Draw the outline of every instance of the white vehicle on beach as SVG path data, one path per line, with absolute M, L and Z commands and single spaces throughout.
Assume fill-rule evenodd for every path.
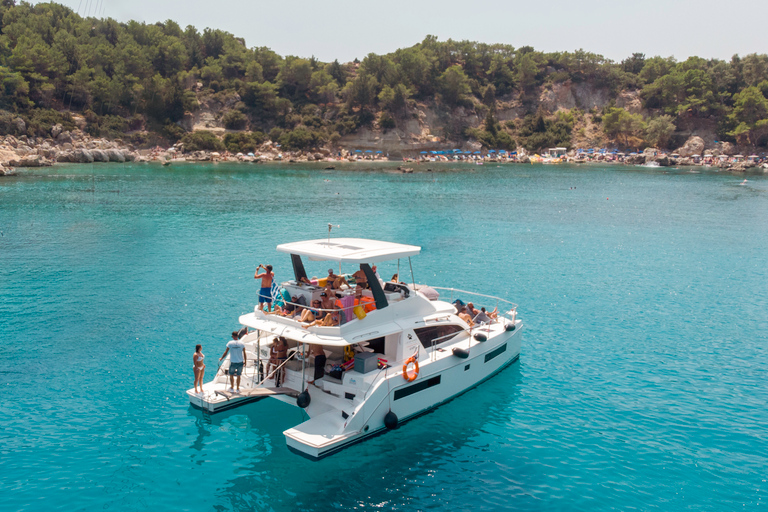
M 239 393 L 230 391 L 227 356 L 213 380 L 203 385 L 203 393 L 187 390 L 192 405 L 212 414 L 269 396 L 305 409 L 309 419 L 284 431 L 288 449 L 312 459 L 322 458 L 361 440 L 392 428 L 461 394 L 516 361 L 520 354 L 522 321 L 516 318 L 516 305 L 499 298 L 457 290 L 379 280 L 372 268 L 375 263 L 409 258 L 420 253 L 420 247 L 365 239 L 330 238 L 278 245 L 278 251 L 290 254 L 296 279 L 282 283 L 277 301 L 299 310 L 315 308 L 323 293 L 336 295 L 334 308 L 314 312 L 332 325 L 305 326 L 293 317 L 269 314 L 257 309 L 239 318 L 241 324 L 251 330 L 241 338 L 246 348 L 246 360 Z M 358 276 L 345 275 L 348 284 L 335 289 L 324 280 L 309 281 L 301 256 L 313 261 L 330 261 L 353 267 Z M 476 317 L 476 324 L 465 315 L 459 316 L 454 300 L 469 302 L 475 300 L 496 310 Z M 275 358 L 276 346 L 281 346 L 282 359 Z

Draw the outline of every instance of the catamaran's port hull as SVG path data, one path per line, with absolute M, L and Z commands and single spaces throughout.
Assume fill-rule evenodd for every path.
M 520 354 L 522 329 L 518 328 L 507 336 L 500 336 L 493 340 L 489 340 L 482 351 L 473 347 L 470 357 L 458 364 L 438 370 L 427 375 L 423 372 L 414 382 L 404 384 L 390 389 L 390 400 L 384 400 L 359 433 L 345 436 L 336 436 L 338 440 L 317 445 L 310 442 L 302 442 L 301 433 L 291 429 L 284 432 L 289 450 L 311 460 L 319 460 L 336 453 L 354 444 L 387 432 L 384 422 L 384 417 L 391 409 L 398 417 L 398 426 L 429 412 L 481 384 L 518 360 Z M 435 382 L 439 377 L 440 384 L 448 384 L 468 372 L 469 385 L 461 388 L 453 386 L 427 385 L 430 381 Z M 411 386 L 420 386 L 424 389 L 410 393 Z M 422 393 L 430 391 L 432 396 L 423 396 Z M 428 407 L 423 407 L 423 403 L 431 403 Z M 397 376 L 398 381 L 403 382 L 401 378 Z

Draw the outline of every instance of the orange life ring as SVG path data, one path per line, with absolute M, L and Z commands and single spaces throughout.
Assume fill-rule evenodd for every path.
M 403 376 L 406 381 L 410 382 L 414 380 L 418 377 L 419 371 L 419 366 L 416 358 L 413 356 L 407 360 L 403 366 Z M 412 362 L 414 366 L 413 372 L 408 371 L 408 367 Z

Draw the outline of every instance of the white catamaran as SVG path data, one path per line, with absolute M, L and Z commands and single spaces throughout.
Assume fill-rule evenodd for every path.
M 429 410 L 482 382 L 518 359 L 521 345 L 522 320 L 516 318 L 516 305 L 499 298 L 460 290 L 379 280 L 371 265 L 418 255 L 420 247 L 365 239 L 330 238 L 278 245 L 277 250 L 290 255 L 296 279 L 282 283 L 275 295 L 275 303 L 281 306 L 279 314 L 256 310 L 240 317 L 247 358 L 239 393 L 230 391 L 227 356 L 212 381 L 204 384 L 202 394 L 188 389 L 190 404 L 213 414 L 269 396 L 305 409 L 309 419 L 284 431 L 288 448 L 313 460 L 325 457 L 361 440 L 384 431 Z M 313 261 L 330 261 L 353 267 L 357 275 L 347 274 L 344 280 L 308 280 L 301 256 Z M 460 314 L 456 307 L 473 300 L 495 306 L 495 311 L 479 314 L 470 311 Z M 299 322 L 300 313 L 307 308 L 324 321 L 308 326 Z M 331 295 L 333 307 L 318 308 L 317 303 Z M 283 357 L 275 357 L 279 345 Z

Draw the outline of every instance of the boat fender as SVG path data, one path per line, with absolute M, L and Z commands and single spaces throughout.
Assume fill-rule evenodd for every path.
M 452 351 L 454 356 L 456 356 L 459 358 L 464 359 L 468 358 L 469 354 L 469 351 L 461 348 L 455 347 Z
M 479 333 L 479 332 L 474 334 L 474 339 L 478 341 L 479 342 L 483 342 L 487 341 L 487 336 L 483 333 Z
M 391 430 L 397 428 L 398 424 L 398 418 L 396 414 L 390 411 L 385 415 L 384 422 L 387 429 Z
M 508 324 L 505 326 L 505 330 L 509 332 L 513 331 L 515 330 L 515 326 L 512 322 L 512 324 Z
M 418 376 L 419 372 L 419 366 L 418 362 L 414 356 L 412 356 L 407 360 L 403 366 L 403 377 L 407 382 L 411 382 L 415 380 Z M 411 364 L 415 365 L 414 366 L 413 371 L 409 371 L 407 367 Z
M 305 390 L 298 395 L 297 400 L 297 405 L 301 408 L 305 409 L 304 408 L 308 407 L 311 401 L 311 398 L 308 392 L 308 390 Z

